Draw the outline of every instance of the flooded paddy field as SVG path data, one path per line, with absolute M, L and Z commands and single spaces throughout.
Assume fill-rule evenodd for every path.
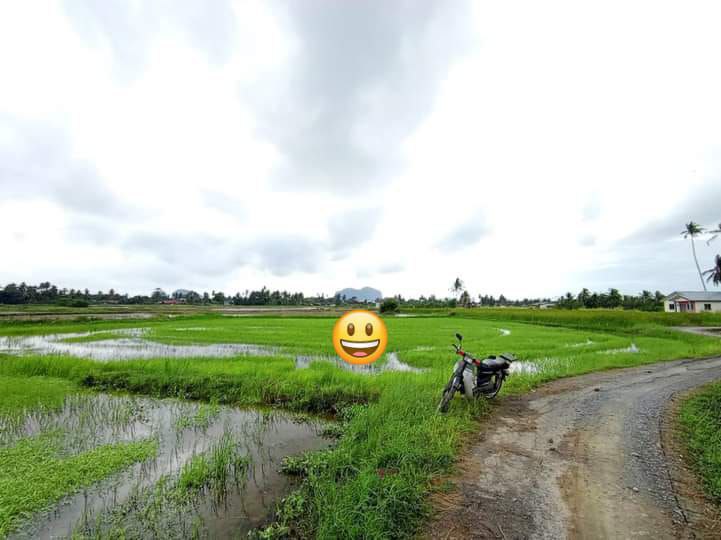
M 144 444 L 148 451 L 107 476 L 78 486 L 74 494 L 68 494 L 56 500 L 46 500 L 42 508 L 25 508 L 23 513 L 8 520 L 2 530 L 12 538 L 112 537 L 139 538 L 179 538 L 188 537 L 227 538 L 242 534 L 268 521 L 276 503 L 292 488 L 291 480 L 279 472 L 282 458 L 325 448 L 330 442 L 321 436 L 327 422 L 270 411 L 245 410 L 211 404 L 99 394 L 77 394 L 67 396 L 61 408 L 53 411 L 29 411 L 17 417 L 0 417 L 0 461 L 23 445 L 34 444 L 40 440 L 51 439 L 53 457 L 59 466 L 112 445 Z M 0 493 L 0 498 L 12 499 L 11 495 Z
M 246 531 L 272 523 L 262 535 L 343 538 L 412 536 L 420 527 L 428 488 L 448 473 L 466 436 L 478 429 L 477 419 L 488 411 L 486 401 L 455 398 L 447 415 L 436 414 L 439 397 L 457 358 L 451 347 L 456 331 L 464 335 L 463 348 L 479 357 L 508 352 L 518 358 L 499 397 L 528 390 L 545 381 L 591 371 L 670 359 L 721 354 L 721 340 L 649 326 L 631 331 L 621 325 L 592 329 L 543 326 L 502 319 L 481 320 L 458 315 L 385 318 L 390 342 L 385 355 L 371 367 L 350 367 L 335 356 L 331 338 L 335 317 L 245 313 L 190 315 L 174 311 L 145 320 L 24 322 L 0 321 L 0 448 L 0 528 L 0 536 L 33 537 L 222 538 L 245 536 Z M 333 416 L 333 443 L 324 438 L 323 423 L 289 416 L 289 411 Z M 283 456 L 306 455 L 294 464 L 301 473 L 295 482 L 278 473 Z M 276 514 L 274 506 L 289 493 Z
M 217 358 L 248 354 L 257 356 L 278 354 L 277 348 L 250 344 L 237 343 L 172 345 L 153 341 L 145 338 L 148 332 L 146 328 L 128 328 L 107 331 L 9 337 L 0 337 L 0 353 L 17 354 L 66 355 L 102 361 L 156 358 L 201 358 L 206 357 Z M 196 332 L 204 329 L 190 329 Z

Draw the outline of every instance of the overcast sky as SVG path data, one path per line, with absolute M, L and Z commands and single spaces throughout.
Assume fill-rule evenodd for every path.
M 68 0 L 1 3 L 0 21 L 0 283 L 49 281 L 68 287 L 148 293 L 155 287 L 234 291 L 270 286 L 312 294 L 368 285 L 389 294 L 445 296 L 456 275 L 465 280 L 470 292 L 510 296 L 554 296 L 569 290 L 619 288 L 623 291 L 700 289 L 689 245 L 678 234 L 690 218 L 708 227 L 721 223 L 721 11 L 720 2 L 604 1 L 314 1 Z M 708 268 L 721 243 L 697 242 L 701 267 Z

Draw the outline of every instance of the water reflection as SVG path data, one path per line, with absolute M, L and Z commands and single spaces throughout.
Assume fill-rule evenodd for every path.
M 33 336 L 22 336 L 16 337 L 0 336 L 0 353 L 21 354 L 28 353 L 46 355 L 68 355 L 100 361 L 159 358 L 224 357 L 243 355 L 265 356 L 279 354 L 279 348 L 251 344 L 235 343 L 226 343 L 203 345 L 194 344 L 186 345 L 171 345 L 152 341 L 144 337 L 149 329 L 135 328 L 98 332 L 71 333 Z M 67 341 L 90 337 L 99 334 L 115 334 L 123 337 L 91 341 Z
M 290 490 L 291 480 L 278 472 L 282 457 L 327 447 L 329 443 L 320 436 L 325 424 L 316 421 L 282 414 L 170 400 L 101 395 L 82 395 L 69 398 L 60 412 L 28 415 L 24 422 L 13 430 L 12 439 L 54 430 L 62 430 L 65 450 L 74 455 L 111 442 L 157 438 L 159 448 L 157 457 L 69 497 L 48 511 L 38 514 L 11 538 L 56 538 L 76 535 L 105 536 L 117 534 L 119 525 L 126 538 L 142 538 L 154 535 L 150 529 L 160 528 L 169 537 L 184 536 L 194 530 L 202 537 L 218 538 L 235 537 L 263 524 L 277 501 Z M 227 484 L 213 491 L 205 489 L 190 500 L 178 502 L 171 498 L 159 513 L 147 511 L 154 508 L 159 485 L 172 485 L 182 467 L 195 457 L 213 452 L 220 444 L 247 462 L 240 479 L 228 477 Z M 12 444 L 9 437 L 3 443 Z
M 395 371 L 421 373 L 427 370 L 414 367 L 401 361 L 396 352 L 392 352 L 385 355 L 385 359 L 368 365 L 358 365 L 350 364 L 335 356 L 316 355 L 310 356 L 298 355 L 295 359 L 295 365 L 296 369 L 308 369 L 313 362 L 325 362 L 330 363 L 343 370 L 366 374 L 375 374 L 390 371 Z

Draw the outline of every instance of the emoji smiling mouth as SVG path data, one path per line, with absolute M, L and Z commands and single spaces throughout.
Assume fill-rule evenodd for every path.
M 376 340 L 365 342 L 353 342 L 340 339 L 341 346 L 345 352 L 354 357 L 365 357 L 371 355 L 379 347 L 380 340 Z

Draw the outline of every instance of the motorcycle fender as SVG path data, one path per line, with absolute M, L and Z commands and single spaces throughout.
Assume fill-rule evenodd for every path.
M 466 367 L 463 373 L 463 377 L 464 395 L 469 398 L 474 398 L 473 391 L 475 385 L 475 376 L 471 368 Z
M 471 369 L 467 366 L 466 367 L 464 360 L 460 360 L 455 364 L 453 373 L 455 377 L 461 369 L 463 371 L 461 381 L 461 388 L 457 389 L 460 391 L 467 397 L 473 397 L 473 389 L 475 385 L 473 374 Z

